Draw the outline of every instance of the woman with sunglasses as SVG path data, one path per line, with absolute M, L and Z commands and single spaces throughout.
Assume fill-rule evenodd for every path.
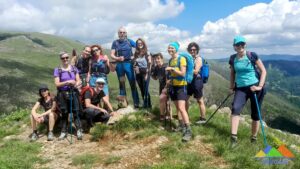
M 232 104 L 231 127 L 231 139 L 232 147 L 236 146 L 237 142 L 237 134 L 240 116 L 242 110 L 248 99 L 250 99 L 251 103 L 252 132 L 251 142 L 256 142 L 258 130 L 259 130 L 259 117 L 256 105 L 254 93 L 255 95 L 256 93 L 259 105 L 260 108 L 265 94 L 264 86 L 266 77 L 266 70 L 263 63 L 258 57 L 256 53 L 252 52 L 246 51 L 246 39 L 242 36 L 236 36 L 233 41 L 233 45 L 234 49 L 237 53 L 231 56 L 229 61 L 230 67 L 230 88 L 231 92 L 235 92 L 234 99 Z M 257 68 L 260 73 L 260 77 L 257 73 Z
M 32 135 L 31 136 L 31 141 L 36 141 L 38 138 L 37 128 L 37 124 L 43 123 L 47 125 L 48 133 L 47 141 L 53 141 L 54 138 L 53 131 L 54 126 L 59 114 L 56 108 L 56 103 L 55 98 L 51 96 L 48 88 L 46 85 L 42 85 L 39 89 L 39 95 L 40 97 L 33 107 L 31 111 L 31 124 L 33 131 Z M 38 114 L 37 111 L 41 106 L 44 110 L 44 113 Z
M 105 94 L 106 99 L 110 100 L 109 99 L 109 92 L 107 74 L 108 74 L 110 70 L 109 69 L 110 64 L 109 60 L 107 56 L 103 54 L 103 50 L 101 46 L 99 45 L 92 45 L 91 47 L 92 51 L 91 49 L 92 58 L 90 64 L 90 69 L 88 73 L 89 81 L 89 85 L 92 87 L 96 87 L 96 80 L 99 78 L 103 78 L 105 81 L 106 82 L 104 86 L 103 90 Z
M 69 54 L 65 52 L 61 52 L 59 55 L 61 60 L 61 66 L 60 66 L 54 70 L 54 80 L 58 91 L 57 94 L 58 107 L 59 107 L 62 114 L 61 122 L 62 124 L 62 128 L 61 133 L 58 140 L 62 140 L 67 137 L 67 129 L 68 117 L 73 120 L 74 118 L 76 128 L 77 130 L 77 138 L 78 140 L 82 140 L 82 129 L 80 119 L 80 112 L 79 93 L 77 87 L 81 85 L 81 82 L 77 68 L 74 66 L 70 65 L 69 60 Z
M 170 92 L 169 90 L 171 100 L 174 102 L 176 107 L 177 111 L 181 117 L 184 125 L 183 126 L 183 131 L 182 129 L 183 134 L 182 141 L 188 141 L 191 139 L 192 135 L 192 131 L 190 126 L 189 117 L 186 109 L 185 104 L 187 97 L 187 82 L 185 78 L 187 62 L 185 58 L 186 57 L 179 57 L 179 52 L 178 54 L 179 47 L 179 43 L 177 42 L 173 42 L 169 44 L 168 49 L 168 53 L 170 54 L 171 58 L 169 61 L 169 65 L 166 69 L 166 71 L 169 71 L 170 75 L 170 83 L 169 81 L 170 88 Z
M 149 91 L 148 92 L 150 78 L 148 78 L 151 68 L 151 57 L 147 50 L 147 46 L 144 40 L 140 38 L 136 41 L 137 46 L 134 55 L 134 67 L 136 78 L 136 80 L 140 89 L 144 103 L 143 102 L 143 107 L 146 108 L 151 108 L 151 101 Z

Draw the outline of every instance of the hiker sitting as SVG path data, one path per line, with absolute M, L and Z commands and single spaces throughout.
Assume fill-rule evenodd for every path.
M 62 128 L 61 133 L 58 140 L 62 140 L 67 137 L 67 130 L 68 116 L 70 120 L 71 125 L 72 124 L 73 119 L 75 121 L 75 125 L 77 130 L 77 138 L 78 140 L 82 140 L 82 129 L 80 119 L 80 109 L 79 96 L 79 92 L 77 88 L 81 85 L 81 83 L 78 71 L 76 67 L 69 64 L 69 54 L 65 52 L 61 52 L 60 54 L 61 64 L 59 67 L 54 69 L 54 76 L 55 84 L 57 88 L 57 96 L 58 106 L 61 111 L 62 115 L 61 121 L 62 125 Z
M 257 110 L 257 106 L 260 108 L 265 94 L 264 86 L 267 72 L 262 62 L 258 57 L 256 53 L 246 51 L 246 41 L 244 37 L 240 36 L 236 36 L 234 39 L 233 44 L 234 49 L 237 53 L 231 56 L 229 61 L 230 67 L 230 88 L 231 92 L 234 92 L 234 97 L 232 105 L 231 126 L 231 142 L 234 147 L 237 143 L 237 134 L 240 116 L 241 111 L 249 98 L 250 98 L 251 104 L 252 131 L 251 142 L 256 142 L 256 139 L 259 128 L 259 111 Z M 255 98 L 255 94 L 257 95 L 258 105 L 256 103 Z M 260 74 L 258 74 L 257 69 L 259 70 Z
M 188 51 L 192 56 L 194 60 L 195 65 L 194 66 L 194 73 L 192 82 L 187 86 L 187 91 L 188 97 L 186 103 L 186 109 L 188 112 L 189 106 L 188 101 L 190 97 L 190 96 L 194 96 L 195 100 L 196 99 L 199 106 L 200 114 L 201 115 L 199 121 L 196 122 L 196 124 L 202 124 L 206 122 L 205 115 L 206 111 L 203 96 L 203 81 L 200 74 L 200 70 L 202 66 L 202 59 L 200 55 L 198 55 L 199 53 L 200 48 L 198 44 L 194 42 L 193 42 L 189 44 L 187 49 Z
M 116 70 L 119 82 L 119 95 L 118 97 L 120 102 L 126 100 L 125 76 L 125 73 L 128 79 L 131 88 L 131 92 L 134 104 L 134 108 L 138 108 L 139 106 L 139 98 L 136 86 L 135 76 L 134 73 L 132 61 L 133 57 L 132 48 L 135 48 L 135 42 L 132 40 L 127 38 L 127 33 L 125 28 L 121 27 L 118 31 L 118 33 L 119 39 L 114 41 L 113 41 L 111 49 L 111 58 L 117 62 L 116 66 Z
M 185 77 L 186 73 L 187 62 L 185 57 L 179 57 L 179 52 L 178 54 L 179 47 L 179 43 L 177 42 L 173 42 L 169 44 L 168 49 L 168 53 L 169 53 L 171 57 L 169 61 L 169 65 L 166 69 L 170 74 L 170 95 L 171 99 L 175 104 L 177 111 L 182 118 L 183 126 L 183 134 L 182 141 L 188 141 L 191 139 L 192 135 L 192 131 L 190 126 L 189 117 L 186 109 L 185 104 L 187 97 L 187 92 L 186 90 L 187 86 L 187 82 Z
M 83 106 L 84 108 L 84 114 L 90 126 L 93 126 L 95 122 L 102 122 L 106 123 L 109 120 L 110 116 L 115 114 L 111 105 L 105 94 L 104 90 L 103 90 L 106 83 L 105 79 L 101 78 L 98 78 L 95 83 L 97 85 L 93 88 L 89 87 L 82 90 L 81 95 L 82 99 L 84 102 Z M 105 104 L 107 108 L 108 106 L 108 110 L 104 109 L 99 106 L 101 99 Z
M 77 70 L 78 68 L 80 78 L 82 83 L 82 87 L 86 86 L 87 85 L 89 81 L 88 82 L 87 76 L 89 71 L 89 67 L 91 56 L 91 48 L 89 46 L 85 46 L 80 56 L 73 56 L 71 61 L 71 65 L 76 66 Z
M 166 84 L 167 78 L 167 71 L 165 70 L 167 66 L 167 64 L 164 64 L 163 55 L 160 53 L 152 55 L 152 56 L 154 60 L 154 65 L 151 71 L 151 75 L 154 80 L 159 80 L 159 90 L 160 114 L 160 120 L 171 119 L 172 111 L 170 108 L 170 112 L 167 112 L 167 106 L 169 98 L 168 94 L 168 90 L 169 90 Z M 166 114 L 166 112 L 168 113 L 170 114 Z M 170 107 L 171 109 L 171 106 Z
M 39 88 L 39 95 L 40 97 L 33 107 L 31 111 L 31 117 L 30 115 L 31 120 L 31 124 L 33 131 L 32 135 L 31 136 L 31 141 L 34 141 L 38 139 L 37 126 L 37 124 L 43 123 L 47 125 L 48 133 L 47 141 L 53 141 L 54 137 L 53 132 L 53 130 L 55 123 L 59 116 L 58 112 L 56 108 L 56 103 L 54 97 L 51 96 L 48 88 L 45 84 Z M 42 106 L 44 109 L 44 113 L 40 114 L 37 113 L 37 110 Z
M 151 57 L 148 53 L 146 44 L 144 40 L 140 38 L 136 41 L 136 44 L 137 46 L 134 55 L 134 67 L 136 78 L 136 80 L 140 89 L 143 100 L 144 101 L 143 106 L 145 108 L 151 108 L 151 101 L 149 92 L 148 87 L 149 89 L 150 78 L 149 74 L 151 69 Z M 148 77 L 149 75 L 149 79 Z

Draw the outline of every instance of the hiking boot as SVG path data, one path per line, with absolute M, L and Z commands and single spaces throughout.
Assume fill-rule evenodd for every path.
M 63 140 L 67 137 L 67 133 L 65 132 L 61 132 L 60 136 L 59 136 L 58 140 Z
M 36 132 L 33 132 L 31 136 L 30 142 L 31 141 L 36 141 L 38 138 L 38 136 Z
M 78 140 L 82 140 L 83 136 L 82 129 L 78 129 L 77 132 L 77 138 Z
M 47 139 L 47 141 L 53 141 L 54 140 L 54 136 L 52 131 L 49 131 Z
M 206 119 L 202 117 L 200 117 L 199 121 L 195 122 L 195 124 L 200 125 L 206 123 Z
M 237 148 L 238 142 L 237 143 L 237 139 L 238 141 L 237 136 L 231 136 L 231 149 L 235 148 L 236 146 Z
M 183 123 L 184 122 L 179 122 L 178 126 L 173 130 L 176 132 L 180 132 L 185 133 L 185 127 Z
M 256 143 L 257 141 L 257 137 L 255 136 L 251 136 L 251 140 L 250 138 L 251 143 Z
M 186 128 L 184 133 L 183 134 L 182 140 L 183 142 L 187 142 L 191 140 L 192 136 L 192 131 L 190 127 L 191 126 L 185 126 L 185 128 Z

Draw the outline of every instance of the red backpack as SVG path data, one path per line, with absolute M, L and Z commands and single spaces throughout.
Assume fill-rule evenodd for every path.
M 86 86 L 81 88 L 80 97 L 80 103 L 83 105 L 85 105 L 85 100 L 84 96 L 87 90 L 88 91 L 89 90 L 91 94 L 91 97 L 93 97 L 94 93 L 94 89 L 93 88 L 89 86 Z

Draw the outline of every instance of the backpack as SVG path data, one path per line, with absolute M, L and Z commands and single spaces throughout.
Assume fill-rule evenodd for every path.
M 71 65 L 71 71 L 63 71 L 60 65 L 58 68 L 59 78 L 60 80 L 63 72 L 68 72 L 68 73 L 71 78 L 71 72 L 73 72 L 76 76 L 76 72 L 75 69 L 73 65 Z
M 92 98 L 94 94 L 94 89 L 93 88 L 89 86 L 84 86 L 86 87 L 82 87 L 80 93 L 80 103 L 83 105 L 85 105 L 85 100 L 84 96 L 87 91 L 90 91 L 91 95 Z
M 184 57 L 186 60 L 187 64 L 186 73 L 184 78 L 187 82 L 189 84 L 191 83 L 193 79 L 194 65 L 194 60 L 192 56 L 190 54 L 183 52 L 184 53 L 179 53 L 179 55 L 177 61 L 177 67 L 180 67 L 180 63 L 181 57 Z M 180 80 L 182 79 L 182 78 L 178 76 L 178 77 L 174 78 Z M 170 63 L 171 59 L 170 59 L 169 64 L 170 66 Z
M 258 60 L 258 55 L 254 52 L 247 51 L 246 54 L 246 55 L 250 61 L 253 66 L 255 70 L 256 78 L 257 76 L 258 80 L 260 80 L 260 76 L 261 74 L 256 65 L 256 61 Z M 230 56 L 230 57 L 229 63 L 232 67 L 234 71 L 234 60 L 237 56 L 237 54 L 234 54 Z
M 208 82 L 209 74 L 209 66 L 207 61 L 202 57 L 201 56 L 202 60 L 202 67 L 200 69 L 199 73 L 203 82 L 203 83 L 207 83 Z

